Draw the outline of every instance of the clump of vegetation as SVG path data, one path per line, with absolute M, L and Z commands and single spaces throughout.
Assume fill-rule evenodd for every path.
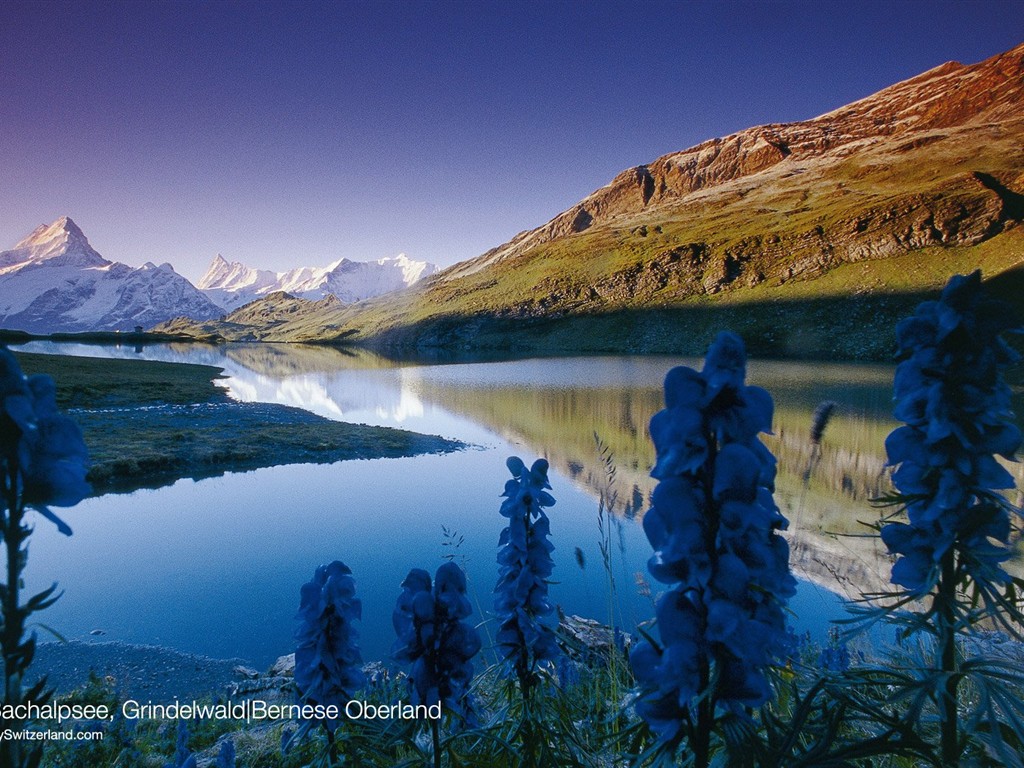
M 71 507 L 83 499 L 91 491 L 85 479 L 88 457 L 82 434 L 75 422 L 58 411 L 54 381 L 47 375 L 25 376 L 11 352 L 0 346 L 0 491 L 3 505 L 0 529 L 6 556 L 5 582 L 0 585 L 0 651 L 3 661 L 4 685 L 0 731 L 23 732 L 29 717 L 23 711 L 28 704 L 43 705 L 52 698 L 43 679 L 26 691 L 21 684 L 32 660 L 36 643 L 36 634 L 26 635 L 27 624 L 32 615 L 50 606 L 60 597 L 56 584 L 21 603 L 22 576 L 28 560 L 28 541 L 33 529 L 25 520 L 30 508 L 55 524 L 64 535 L 71 535 L 71 528 L 51 510 L 50 506 Z M 0 764 L 8 768 L 31 768 L 39 764 L 43 742 L 11 738 L 0 739 Z
M 172 363 L 152 361 L 91 358 L 18 352 L 17 357 L 26 372 L 49 375 L 59 381 L 57 392 L 58 405 L 63 408 L 102 408 L 135 407 L 141 404 L 184 404 L 226 400 L 225 390 L 215 382 L 221 377 L 222 369 L 205 365 Z

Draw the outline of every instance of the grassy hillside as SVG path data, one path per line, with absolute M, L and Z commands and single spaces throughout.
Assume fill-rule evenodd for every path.
M 636 344 L 649 351 L 701 352 L 706 339 L 679 347 L 670 337 L 701 335 L 706 312 L 717 317 L 739 315 L 738 322 L 754 331 L 758 349 L 770 353 L 833 354 L 844 350 L 801 338 L 773 339 L 770 329 L 780 315 L 817 335 L 847 338 L 842 346 L 852 358 L 879 357 L 879 344 L 858 331 L 866 318 L 888 325 L 922 294 L 938 289 L 951 274 L 981 268 L 990 277 L 1024 264 L 1024 241 L 1016 225 L 1021 200 L 1008 184 L 1018 185 L 1024 166 L 1020 123 L 1014 131 L 975 129 L 929 143 L 924 150 L 896 157 L 880 147 L 840 160 L 766 172 L 691 198 L 682 205 L 640 213 L 529 249 L 525 253 L 453 279 L 437 279 L 420 291 L 357 307 L 340 326 L 363 338 L 386 344 L 503 346 L 525 340 L 549 349 L 605 350 Z M 997 192 L 978 179 L 1004 179 Z
M 939 289 L 951 275 L 982 268 L 986 276 L 1019 286 L 1024 260 L 1024 119 L 1021 111 L 1024 46 L 971 67 L 947 65 L 808 122 L 755 127 L 630 169 L 548 223 L 406 290 L 347 307 L 278 297 L 233 312 L 224 322 L 160 329 L 234 339 L 367 344 L 384 348 L 580 353 L 614 351 L 701 353 L 713 332 L 725 326 L 743 333 L 755 354 L 885 359 L 892 348 L 892 325 L 924 297 Z M 1024 313 L 1024 291 L 1004 292 Z
M 401 321 L 394 315 L 389 326 L 365 333 L 366 340 L 395 347 L 433 346 L 472 349 L 499 349 L 543 354 L 637 352 L 701 355 L 718 330 L 729 328 L 743 335 L 753 355 L 764 357 L 830 358 L 856 360 L 889 360 L 894 352 L 894 325 L 921 301 L 935 295 L 951 275 L 981 268 L 992 286 L 1020 310 L 1024 310 L 1024 229 L 1014 228 L 979 245 L 954 248 L 930 247 L 890 259 L 843 264 L 815 279 L 794 280 L 778 285 L 762 284 L 708 296 L 694 296 L 675 302 L 637 307 L 623 305 L 550 316 L 541 313 L 518 317 L 499 311 L 456 310 L 454 300 L 435 313 L 423 297 L 407 298 L 408 309 Z M 317 320 L 310 317 L 308 325 L 295 327 L 298 333 L 313 334 Z M 367 320 L 357 315 L 355 323 Z
M 365 343 L 380 347 L 496 350 L 544 353 L 633 351 L 700 354 L 716 331 L 727 326 L 743 334 L 755 355 L 888 359 L 894 323 L 954 274 L 981 268 L 986 277 L 1023 287 L 1024 234 L 1018 224 L 1024 199 L 1015 191 L 1024 175 L 1024 121 L 1015 121 L 1012 128 L 987 126 L 944 133 L 919 151 L 898 153 L 886 142 L 853 155 L 771 170 L 689 196 L 682 203 L 614 218 L 603 225 L 553 240 L 474 270 L 458 266 L 413 289 L 348 307 L 288 303 L 287 313 L 247 310 L 246 321 L 192 326 L 196 335 L 219 334 L 228 339 Z M 1024 291 L 1005 290 L 1004 295 L 1024 311 Z M 252 325 L 250 317 L 274 316 L 274 323 Z

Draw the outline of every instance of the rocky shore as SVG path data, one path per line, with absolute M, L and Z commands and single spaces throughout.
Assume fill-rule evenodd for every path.
M 222 696 L 243 698 L 257 695 L 268 700 L 290 693 L 295 664 L 294 653 L 280 656 L 267 670 L 257 670 L 246 660 L 238 658 L 218 659 L 183 652 L 161 646 L 129 644 L 117 641 L 72 641 L 41 643 L 32 664 L 30 682 L 44 676 L 60 696 L 87 685 L 91 679 L 99 678 L 122 698 L 163 702 Z M 591 655 L 606 654 L 614 646 L 628 647 L 631 643 L 630 635 L 618 634 L 595 620 L 572 615 L 560 617 L 559 637 L 570 658 L 585 660 Z M 363 667 L 369 676 L 383 674 L 386 664 L 374 660 Z

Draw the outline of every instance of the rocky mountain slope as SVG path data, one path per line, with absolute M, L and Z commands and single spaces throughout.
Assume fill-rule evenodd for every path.
M 62 217 L 51 224 L 40 226 L 10 250 L 0 253 L 0 327 L 38 333 L 66 331 L 113 330 L 131 331 L 137 326 L 148 327 L 182 314 L 202 320 L 219 316 L 223 312 L 168 264 L 157 266 L 151 263 L 135 268 L 105 259 L 91 247 L 81 229 L 69 217 Z
M 934 143 L 972 139 L 951 130 L 969 124 L 994 128 L 995 124 L 1020 121 L 1024 104 L 1024 44 L 973 67 L 950 62 L 861 100 L 805 122 L 758 126 L 659 158 L 652 163 L 624 171 L 610 183 L 538 229 L 528 232 L 466 264 L 450 276 L 461 276 L 552 241 L 630 216 L 653 214 L 684 201 L 705 204 L 711 190 L 742 196 L 754 190 L 748 185 L 734 183 L 743 179 L 782 186 L 807 187 L 808 178 L 790 186 L 781 183 L 786 179 L 816 171 L 839 171 L 836 185 L 844 183 L 837 160 L 864 155 L 884 165 Z M 924 218 L 906 210 L 895 212 L 907 218 L 904 241 L 917 247 L 931 242 L 973 241 L 987 234 L 999 212 L 1000 182 L 983 174 L 968 172 L 954 175 L 952 187 L 984 187 L 995 193 L 973 210 L 960 211 L 949 205 L 937 212 L 937 227 L 923 228 Z M 851 260 L 887 254 L 886 244 L 868 239 L 863 248 L 850 254 Z M 967 231 L 960 231 L 957 220 L 978 213 L 983 218 Z M 851 221 L 858 234 L 870 229 L 870 220 Z
M 890 353 L 892 322 L 952 274 L 980 267 L 1019 302 L 1024 284 L 1024 237 L 1018 225 L 1024 216 L 1024 49 L 1023 45 L 975 65 L 948 63 L 812 120 L 755 127 L 631 168 L 551 221 L 477 257 L 438 273 L 406 291 L 351 306 L 303 311 L 271 328 L 252 328 L 255 337 L 282 340 L 348 340 L 398 347 L 520 349 L 544 352 L 646 351 L 699 353 L 717 328 L 728 326 L 743 333 L 756 353 L 885 357 Z
M 227 310 L 232 310 L 258 298 L 282 291 L 297 297 L 316 301 L 332 295 L 345 303 L 350 303 L 409 287 L 421 279 L 438 271 L 436 265 L 410 259 L 403 254 L 370 262 L 359 262 L 343 258 L 325 267 L 303 267 L 281 272 L 253 269 L 239 262 L 228 262 L 218 254 L 197 285 L 213 301 Z

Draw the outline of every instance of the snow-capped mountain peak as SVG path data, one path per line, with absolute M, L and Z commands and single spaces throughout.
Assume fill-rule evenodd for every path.
M 42 225 L 16 244 L 13 249 L 0 253 L 0 327 L 40 333 L 99 330 L 133 330 L 136 326 L 149 327 L 185 314 L 195 319 L 210 319 L 221 315 L 221 310 L 168 264 L 156 265 L 149 261 L 137 268 L 106 260 L 92 248 L 81 229 L 66 215 L 48 225 Z
M 16 244 L 13 249 L 0 254 L 0 272 L 48 263 L 54 266 L 59 264 L 82 267 L 104 267 L 111 264 L 92 248 L 82 230 L 68 216 L 63 216 L 49 225 L 43 224 Z
M 17 244 L 14 249 L 35 247 L 50 243 L 71 241 L 87 244 L 87 239 L 82 231 L 69 216 L 62 216 L 48 225 L 43 223 Z
M 201 321 L 211 319 L 276 291 L 285 291 L 296 297 L 317 300 L 331 297 L 349 303 L 404 288 L 438 270 L 435 265 L 409 259 L 405 254 L 365 263 L 342 257 L 325 267 L 301 267 L 284 272 L 251 268 L 217 254 L 196 287 L 166 263 L 158 265 L 148 261 L 138 268 L 104 259 L 89 243 L 83 231 L 68 217 L 63 216 L 50 224 L 39 226 L 10 250 L 0 253 L 0 327 L 40 333 L 94 330 L 130 330 L 140 325 L 146 328 L 182 315 Z
M 403 252 L 394 257 L 381 259 L 377 263 L 383 265 L 392 264 L 403 272 L 403 279 L 406 284 L 410 285 L 427 276 L 437 271 L 437 267 L 430 263 L 411 260 Z
M 412 260 L 403 254 L 370 262 L 363 262 L 342 258 L 330 263 L 325 267 L 300 267 L 281 272 L 254 269 L 235 261 L 229 262 L 218 253 L 197 285 L 214 302 L 229 311 L 276 291 L 282 291 L 297 297 L 315 300 L 333 296 L 345 302 L 354 302 L 410 286 L 420 279 L 437 271 L 437 267 L 430 263 Z
M 273 271 L 252 269 L 237 261 L 228 262 L 221 254 L 217 254 L 207 270 L 197 283 L 198 288 L 205 291 L 215 289 L 230 291 L 235 291 L 245 289 L 258 290 L 273 285 L 278 277 Z
M 230 265 L 219 252 L 214 258 L 206 271 L 197 283 L 197 287 L 201 288 L 212 287 L 221 280 L 226 273 L 230 270 Z

